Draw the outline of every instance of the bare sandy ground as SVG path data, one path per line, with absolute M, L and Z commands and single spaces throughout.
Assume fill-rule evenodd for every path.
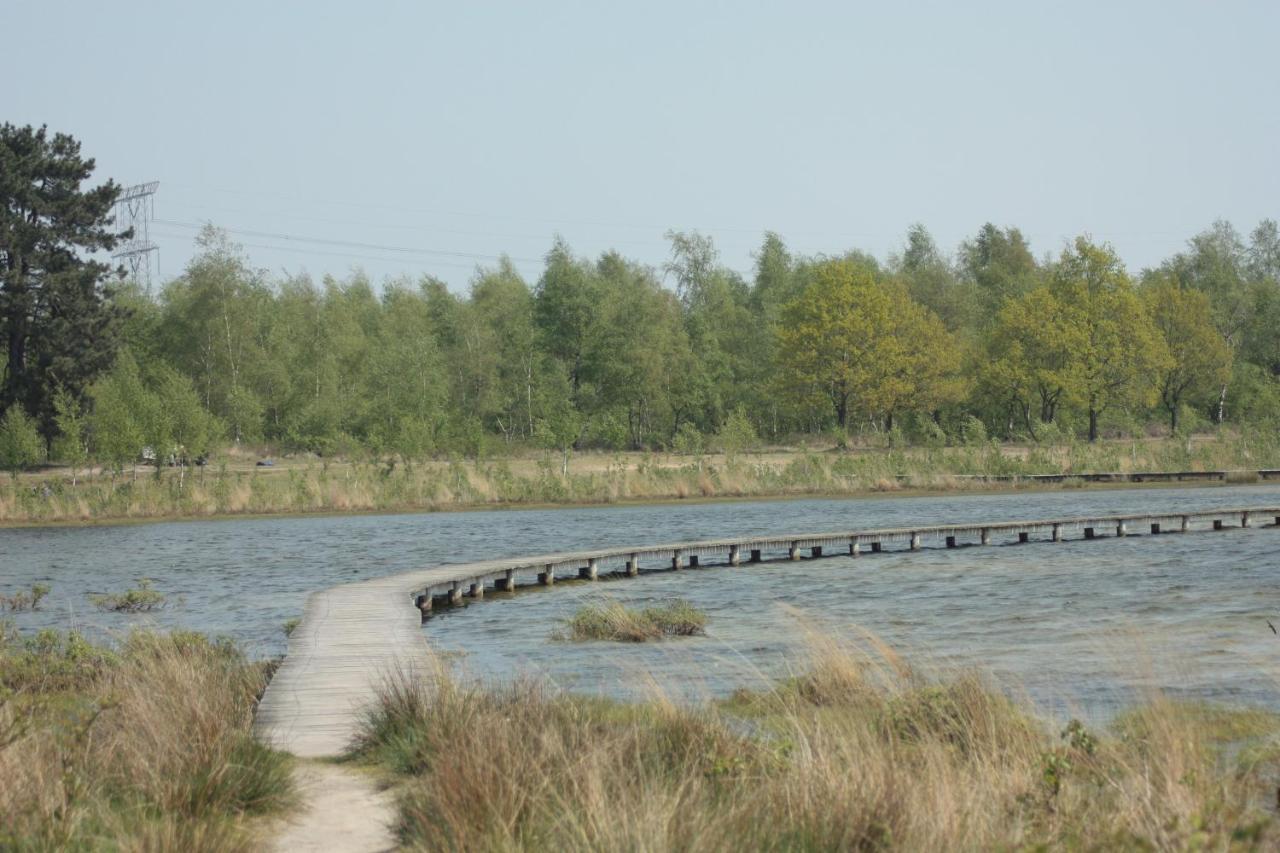
M 380 790 L 374 777 L 356 768 L 317 761 L 298 761 L 296 768 L 301 807 L 287 819 L 278 822 L 265 833 L 271 840 L 271 849 L 278 851 L 340 851 L 344 853 L 371 853 L 396 849 L 397 844 L 391 829 L 395 816 L 394 797 L 390 791 Z

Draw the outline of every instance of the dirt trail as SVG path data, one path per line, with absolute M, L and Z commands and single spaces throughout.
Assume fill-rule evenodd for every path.
M 279 851 L 337 851 L 355 853 L 393 850 L 397 846 L 391 827 L 395 817 L 394 798 L 390 792 L 379 789 L 373 777 L 354 768 L 317 761 L 299 761 L 295 770 L 301 802 L 299 810 L 273 828 L 272 849 Z

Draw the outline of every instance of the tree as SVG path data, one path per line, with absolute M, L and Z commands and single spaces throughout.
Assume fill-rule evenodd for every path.
M 1057 416 L 1059 407 L 1076 381 L 1077 357 L 1083 346 L 1079 327 L 1072 323 L 1069 307 L 1050 289 L 1041 287 L 1022 296 L 1009 300 L 998 313 L 985 341 L 986 360 L 981 372 L 981 384 L 1002 408 L 1015 414 L 1031 437 L 1036 438 L 1036 423 L 1052 423 Z
M 61 132 L 50 137 L 46 129 L 0 124 L 0 336 L 4 341 L 4 372 L 0 390 L 0 409 L 21 404 L 37 421 L 46 438 L 53 435 L 53 394 L 58 385 L 77 395 L 110 365 L 116 350 L 120 312 L 112 305 L 107 281 L 111 270 L 106 264 L 81 255 L 114 249 L 118 239 L 111 228 L 111 212 L 121 188 L 110 180 L 92 189 L 81 188 L 94 172 L 95 161 L 81 157 L 79 142 Z
M 959 267 L 965 278 L 975 286 L 981 307 L 989 323 L 1004 302 L 1035 288 L 1039 270 L 1028 243 L 1017 228 L 1000 229 L 987 222 L 973 239 L 962 243 L 959 250 Z
M 122 472 L 126 464 L 132 464 L 139 456 L 146 440 L 145 433 L 150 399 L 140 377 L 136 361 L 126 352 L 121 354 L 111 372 L 97 381 L 90 391 L 93 407 L 89 423 L 95 457 L 111 466 L 113 477 Z
M 53 457 L 70 466 L 72 474 L 72 485 L 76 484 L 78 471 L 88 458 L 86 442 L 86 420 L 79 400 L 62 386 L 56 390 L 54 397 L 55 422 L 58 432 L 53 444 Z
M 1097 441 L 1099 416 L 1116 404 L 1150 405 L 1155 401 L 1157 378 L 1172 362 L 1168 349 L 1135 291 L 1119 257 L 1109 245 L 1097 245 L 1080 236 L 1071 248 L 1065 250 L 1054 268 L 1052 285 L 1072 330 L 1075 348 L 1071 394 L 1087 409 L 1090 441 Z
M 34 420 L 26 413 L 20 405 L 10 405 L 0 422 L 0 465 L 10 472 L 15 481 L 20 472 L 41 460 L 43 453 L 43 444 Z
M 1170 354 L 1170 360 L 1158 379 L 1161 403 L 1169 413 L 1171 431 L 1177 431 L 1180 406 L 1187 397 L 1214 393 L 1229 380 L 1233 361 L 1231 349 L 1212 323 L 1212 307 L 1205 293 L 1181 288 L 1169 278 L 1161 278 L 1155 283 L 1146 285 L 1142 295 L 1148 311 L 1156 327 L 1161 333 Z

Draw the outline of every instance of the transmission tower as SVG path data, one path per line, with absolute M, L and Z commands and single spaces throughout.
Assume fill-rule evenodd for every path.
M 154 197 L 159 185 L 158 180 L 125 188 L 117 200 L 115 221 L 118 234 L 132 234 L 126 239 L 122 240 L 113 256 L 127 264 L 132 278 L 149 293 L 151 281 L 151 257 L 153 253 L 158 256 L 159 247 L 150 241 L 149 234 L 149 225 L 154 215 Z

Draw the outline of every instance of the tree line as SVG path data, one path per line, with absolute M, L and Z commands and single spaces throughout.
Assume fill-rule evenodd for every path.
M 69 137 L 7 125 L 0 129 L 0 274 L 0 332 L 5 338 L 0 449 L 11 468 L 45 453 L 78 465 L 90 457 L 119 468 L 153 447 L 157 466 L 171 453 L 200 455 L 226 442 L 263 443 L 325 455 L 360 451 L 409 459 L 450 452 L 477 456 L 496 445 L 698 450 L 713 435 L 740 443 L 827 431 L 835 438 L 879 433 L 895 441 L 964 441 L 1135 433 L 1159 422 L 1178 432 L 1228 422 L 1274 427 L 1280 420 L 1280 232 L 1268 219 L 1246 236 L 1218 221 L 1155 268 L 1130 273 L 1110 245 L 1085 236 L 1038 258 L 1018 228 L 985 225 L 952 254 L 942 252 L 923 225 L 910 228 L 901 250 L 882 260 L 857 249 L 833 256 L 795 256 L 778 234 L 766 233 L 747 276 L 724 266 L 710 237 L 671 231 L 668 261 L 658 269 L 611 251 L 587 259 L 557 238 L 536 281 L 526 280 L 508 260 L 476 270 L 464 295 L 429 275 L 374 283 L 358 272 L 345 277 L 268 276 L 212 225 L 199 237 L 199 251 L 181 275 L 148 294 L 88 257 L 113 245 L 107 218 L 119 186 L 80 189 L 94 168 Z

